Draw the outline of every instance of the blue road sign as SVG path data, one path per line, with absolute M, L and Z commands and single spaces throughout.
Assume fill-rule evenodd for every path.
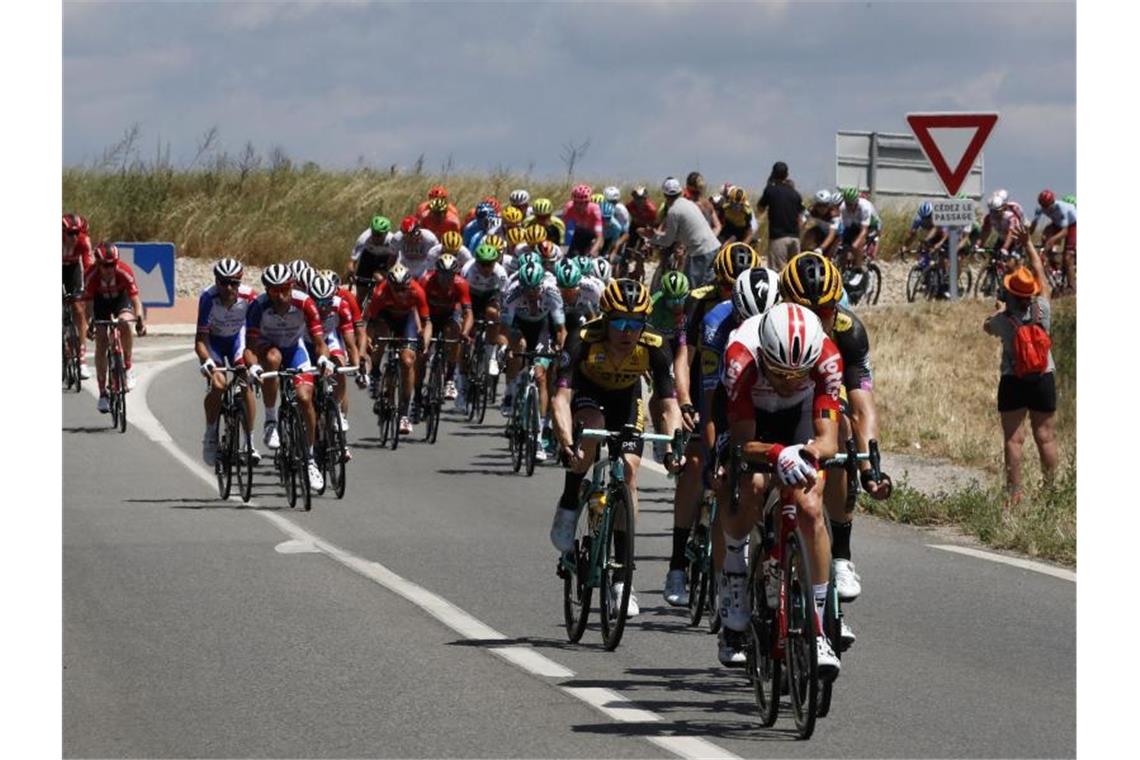
M 151 242 L 121 242 L 117 244 L 122 259 L 132 266 L 137 280 L 143 305 L 147 307 L 172 307 L 175 299 L 175 247 L 173 243 Z

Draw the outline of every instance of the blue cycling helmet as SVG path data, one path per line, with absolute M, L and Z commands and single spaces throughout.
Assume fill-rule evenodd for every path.
M 493 206 L 488 203 L 481 203 L 476 206 L 476 217 L 481 220 L 488 218 L 494 215 L 495 211 Z
M 615 204 L 609 201 L 604 201 L 601 205 L 601 211 L 603 219 L 609 219 L 613 217 L 615 210 Z
M 924 201 L 918 208 L 918 216 L 923 219 L 929 218 L 933 212 L 933 205 L 928 201 Z

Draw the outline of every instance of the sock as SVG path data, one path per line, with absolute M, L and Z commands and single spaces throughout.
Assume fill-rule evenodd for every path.
M 726 552 L 722 570 L 726 573 L 743 575 L 747 572 L 746 559 L 747 555 L 748 535 L 741 539 L 733 539 L 726 532 L 725 537 Z
M 614 555 L 614 560 L 620 565 L 625 566 L 627 562 L 630 558 L 626 555 L 626 531 L 614 529 L 613 534 L 615 550 Z
M 314 459 L 314 450 L 313 446 L 309 446 L 307 450 L 307 457 L 310 462 Z
M 269 407 L 265 409 L 265 420 L 267 423 L 271 422 L 275 423 L 277 420 L 277 407 Z
M 206 428 L 206 433 L 207 437 L 216 437 L 218 429 L 218 421 L 216 420 L 211 423 L 207 423 Z
M 826 601 L 828 584 L 824 583 L 822 584 L 813 584 L 813 594 L 815 601 L 815 605 L 819 624 L 817 632 L 822 632 L 823 628 L 824 609 L 826 605 Z
M 832 532 L 832 554 L 834 558 L 850 560 L 851 556 L 850 540 L 852 529 L 852 521 L 840 522 L 830 520 L 830 524 Z
M 690 532 L 690 528 L 673 527 L 673 547 L 669 567 L 670 570 L 685 569 L 687 562 L 685 555 L 685 547 L 689 538 Z
M 585 473 L 577 474 L 567 471 L 564 478 L 564 489 L 559 504 L 559 508 L 577 512 L 578 506 L 577 499 L 581 484 L 585 477 Z

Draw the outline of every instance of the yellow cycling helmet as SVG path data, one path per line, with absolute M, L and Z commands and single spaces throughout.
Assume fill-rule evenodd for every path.
M 740 274 L 747 269 L 760 266 L 760 257 L 752 247 L 742 242 L 732 242 L 723 246 L 717 255 L 713 263 L 713 270 L 716 277 L 722 285 L 731 286 Z
M 520 224 L 523 220 L 523 212 L 518 208 L 514 206 L 509 206 L 504 208 L 502 214 L 502 219 L 504 223 L 514 225 Z
M 509 243 L 513 246 L 518 245 L 526 241 L 526 231 L 524 228 L 515 226 L 508 230 L 506 236 Z
M 462 248 L 463 242 L 461 234 L 453 230 L 445 232 L 442 236 L 441 241 L 444 251 L 454 253 Z
M 448 202 L 446 198 L 438 197 L 436 198 L 432 198 L 428 203 L 429 210 L 438 214 L 446 212 L 448 208 Z
M 492 245 L 502 253 L 506 248 L 508 243 L 506 239 L 496 233 L 491 235 L 488 235 L 483 239 L 483 243 Z
M 811 308 L 821 307 L 826 308 L 837 304 L 841 299 L 843 290 L 841 274 L 836 266 L 828 259 L 815 251 L 808 251 L 796 255 L 789 261 L 780 273 L 780 292 L 785 300 Z
M 741 205 L 748 205 L 748 199 L 747 194 L 744 188 L 737 186 L 731 186 L 725 196 L 730 203 Z
M 525 240 L 528 244 L 535 245 L 546 240 L 548 236 L 546 228 L 540 224 L 532 224 L 525 229 Z
M 652 307 L 648 290 L 641 282 L 630 279 L 615 279 L 608 284 L 601 295 L 600 302 L 601 311 L 608 316 L 618 313 L 636 315 L 648 315 Z
M 605 201 L 604 193 L 600 192 L 594 192 L 590 197 L 590 202 L 594 203 L 599 205 Z
M 547 198 L 537 198 L 532 205 L 532 211 L 537 216 L 543 216 L 550 215 L 553 210 L 553 206 L 551 200 Z

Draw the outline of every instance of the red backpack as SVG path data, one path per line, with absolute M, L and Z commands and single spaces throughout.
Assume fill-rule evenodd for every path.
M 1051 338 L 1041 324 L 1040 304 L 1035 301 L 1033 306 L 1032 319 L 1029 323 L 1022 323 L 1012 315 L 1009 316 L 1015 327 L 1012 348 L 1014 374 L 1020 378 L 1037 375 L 1045 372 L 1048 366 L 1049 353 L 1051 348 Z

